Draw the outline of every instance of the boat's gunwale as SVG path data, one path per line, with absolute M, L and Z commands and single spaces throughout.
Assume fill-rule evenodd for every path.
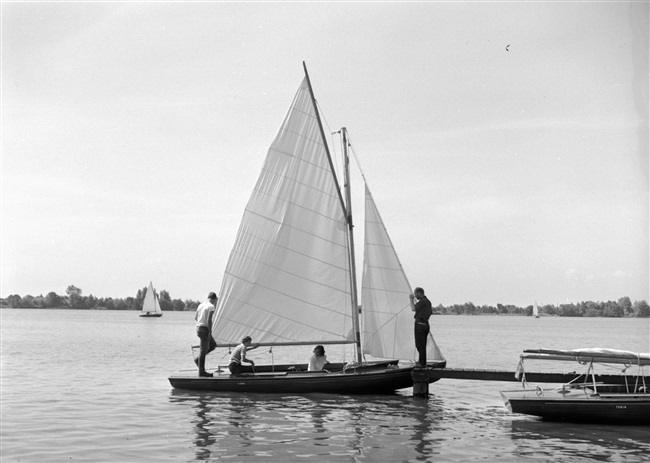
M 283 371 L 278 374 L 256 373 L 246 373 L 238 375 L 221 372 L 212 377 L 199 377 L 195 375 L 172 375 L 167 378 L 175 389 L 200 390 L 218 392 L 255 392 L 276 393 L 280 392 L 303 393 L 328 393 L 371 394 L 393 392 L 413 386 L 412 376 L 413 366 L 379 367 L 372 367 L 333 371 L 318 371 L 314 372 L 302 371 Z M 447 362 L 439 362 L 428 366 L 443 368 Z M 431 378 L 430 383 L 438 380 Z
M 605 422 L 621 424 L 633 424 L 650 425 L 650 394 L 646 394 L 642 397 L 625 397 L 612 399 L 595 394 L 588 396 L 569 398 L 528 397 L 520 398 L 505 395 L 505 391 L 501 393 L 507 408 L 514 414 L 533 416 L 551 420 L 560 420 L 572 422 Z

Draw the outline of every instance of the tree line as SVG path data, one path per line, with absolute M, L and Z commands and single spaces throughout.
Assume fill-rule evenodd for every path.
M 97 298 L 92 295 L 84 296 L 82 290 L 74 285 L 69 285 L 64 296 L 51 291 L 46 296 L 35 296 L 27 295 L 22 297 L 16 294 L 0 300 L 1 307 L 18 308 L 68 308 L 82 310 L 130 310 L 141 311 L 147 287 L 138 290 L 135 297 L 119 298 Z M 540 316 L 583 317 L 650 317 L 650 307 L 645 300 L 632 302 L 629 297 L 623 297 L 615 301 L 598 302 L 588 301 L 576 303 L 554 305 L 550 304 L 540 305 L 537 310 Z M 446 306 L 440 305 L 435 308 L 435 312 L 441 314 L 472 315 L 518 315 L 531 316 L 533 312 L 533 304 L 526 307 L 499 304 L 495 306 L 485 305 L 475 305 L 470 302 Z M 168 291 L 162 290 L 157 293 L 162 311 L 190 311 L 195 310 L 201 302 L 192 300 L 172 299 Z
M 645 300 L 631 302 L 630 297 L 623 297 L 615 301 L 598 302 L 586 301 L 577 303 L 559 304 L 555 305 L 549 304 L 538 306 L 538 312 L 540 316 L 583 317 L 641 317 L 646 318 L 650 317 L 650 307 Z M 517 307 L 513 305 L 507 305 L 497 304 L 496 307 L 487 305 L 477 306 L 469 302 L 461 305 L 444 306 L 440 305 L 436 308 L 435 312 L 442 314 L 489 315 L 526 315 L 531 316 L 533 312 L 533 304 L 526 307 Z
M 0 305 L 4 307 L 17 308 L 66 308 L 82 310 L 133 310 L 140 311 L 147 291 L 147 287 L 138 290 L 135 297 L 117 298 L 98 298 L 92 295 L 84 296 L 82 290 L 71 284 L 66 290 L 66 295 L 59 295 L 55 292 L 51 292 L 46 295 L 35 296 L 27 295 L 22 297 L 16 293 L 0 300 Z M 157 294 L 162 311 L 176 311 L 195 310 L 201 302 L 190 300 L 172 299 L 168 291 L 161 289 Z

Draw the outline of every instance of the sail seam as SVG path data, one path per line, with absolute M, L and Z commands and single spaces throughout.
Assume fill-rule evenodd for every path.
M 272 169 L 262 168 L 262 172 L 266 172 L 271 174 L 275 176 L 289 181 L 295 184 L 303 186 L 311 190 L 322 194 L 328 197 L 334 198 L 338 200 L 337 196 L 330 193 L 326 191 L 320 190 L 307 183 L 301 182 L 289 176 L 281 174 Z M 292 157 L 292 159 L 297 159 L 298 161 L 306 163 L 312 166 L 318 167 L 325 172 L 325 170 L 319 166 L 301 158 Z M 290 154 L 282 152 L 278 150 L 273 150 L 285 155 L 290 156 Z M 256 187 L 254 190 L 256 191 L 265 193 L 264 191 Z M 271 196 L 276 198 L 281 199 L 277 196 Z
M 306 257 L 310 259 L 347 272 L 348 271 L 347 267 L 342 267 L 322 260 L 315 257 L 290 248 L 270 240 L 265 239 L 242 230 L 241 235 L 246 235 L 263 242 L 289 251 L 296 254 Z M 339 243 L 327 239 L 306 231 L 269 218 L 247 209 L 249 213 L 268 220 L 283 226 L 291 228 L 291 229 L 309 236 L 317 238 L 324 242 L 336 245 L 341 248 L 347 249 L 347 247 Z M 236 253 L 234 249 L 232 253 Z
M 241 256 L 251 261 L 261 264 L 265 266 L 279 271 L 285 274 L 287 274 L 303 280 L 311 282 L 317 284 L 318 286 L 328 288 L 346 294 L 348 293 L 344 290 L 329 285 L 325 285 L 317 281 L 306 278 L 298 274 L 293 273 L 279 267 L 274 266 L 268 263 L 261 260 L 249 258 L 243 254 L 239 252 L 234 252 L 235 255 Z M 325 265 L 341 270 L 345 270 L 345 269 L 323 261 L 315 258 L 310 258 L 316 261 L 321 262 Z M 265 286 L 253 282 L 249 282 L 249 283 L 259 287 L 263 287 Z M 242 278 L 241 278 L 243 281 L 248 281 Z M 233 273 L 229 272 L 229 274 L 234 275 Z M 281 247 L 285 250 L 287 248 Z M 284 294 L 283 292 L 278 294 Z
M 402 270 L 397 268 L 391 267 L 384 267 L 380 266 L 366 265 L 367 268 L 375 269 L 388 270 L 386 271 L 402 272 Z
M 393 247 L 389 244 L 375 243 L 367 243 L 366 245 L 367 247 L 374 246 L 380 247 L 387 248 L 391 249 Z
M 250 303 L 231 296 L 231 300 L 236 301 L 244 305 L 261 311 L 283 319 L 290 320 L 293 324 L 297 324 L 314 329 L 314 328 L 318 329 L 322 332 L 336 337 L 345 338 L 338 333 L 336 333 L 326 330 L 301 322 L 299 322 L 286 316 L 281 315 Z M 222 320 L 227 320 L 238 325 L 244 326 L 268 333 L 274 336 L 283 338 L 284 339 L 292 339 L 284 336 L 274 334 L 267 330 L 257 327 L 253 327 L 223 315 Z M 290 296 L 291 298 L 320 309 L 335 313 L 338 315 L 342 315 L 348 319 L 350 315 L 341 314 L 325 307 L 315 305 Z M 244 279 L 231 274 L 230 275 L 243 281 L 248 281 Z M 278 293 L 280 294 L 288 296 L 286 293 Z
M 338 223 L 344 220 L 343 216 L 338 220 L 335 218 L 322 213 L 316 210 L 308 208 L 299 204 L 280 197 L 281 196 L 273 195 L 266 191 L 258 189 L 254 191 L 256 191 L 265 196 L 277 199 L 288 205 L 292 206 L 299 209 L 311 212 L 319 216 L 334 222 Z M 248 207 L 244 210 L 252 213 L 267 220 L 272 221 L 278 224 L 282 225 L 283 223 L 277 220 L 272 218 L 255 212 Z M 327 194 L 325 195 L 331 198 L 335 198 L 334 196 Z M 297 182 L 293 182 L 299 185 L 307 185 Z
M 255 283 L 247 279 L 235 274 L 231 272 L 224 272 L 228 275 L 241 281 L 245 281 L 245 282 L 267 290 L 276 294 L 280 294 L 300 303 L 338 314 L 340 313 L 333 310 L 326 307 L 320 306 L 308 301 L 303 300 L 281 291 L 276 290 L 267 286 L 261 285 L 259 283 Z M 348 294 L 343 291 L 339 289 L 324 285 L 316 281 L 308 280 L 315 284 L 324 288 L 331 289 Z M 267 311 L 267 310 L 260 307 L 252 306 L 262 310 Z M 342 315 L 347 318 L 350 316 L 344 313 Z M 282 317 L 290 320 L 294 320 L 292 318 Z
M 281 131 L 284 133 L 296 135 L 297 138 L 306 140 L 318 146 L 324 147 L 324 145 L 320 139 L 312 138 L 299 133 L 287 127 L 286 127 Z M 277 144 L 275 143 L 269 148 L 272 150 L 276 150 L 275 145 Z M 299 110 L 296 112 L 300 112 L 303 114 L 308 114 Z M 312 119 L 314 119 L 311 115 Z

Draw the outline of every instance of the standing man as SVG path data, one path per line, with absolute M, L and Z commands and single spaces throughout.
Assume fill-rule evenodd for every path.
M 216 342 L 212 335 L 212 322 L 214 313 L 216 309 L 217 296 L 214 292 L 210 292 L 208 296 L 208 300 L 200 304 L 197 309 L 195 316 L 197 323 L 197 335 L 200 339 L 200 352 L 198 360 L 194 360 L 198 365 L 200 377 L 212 377 L 214 374 L 205 372 L 205 362 L 207 354 L 213 351 L 217 346 Z
M 411 308 L 415 313 L 414 317 L 415 321 L 414 335 L 415 339 L 415 345 L 419 355 L 419 359 L 416 366 L 422 367 L 426 367 L 426 356 L 427 338 L 430 331 L 429 323 L 429 319 L 432 313 L 432 307 L 431 303 L 425 295 L 423 288 L 416 287 L 413 294 L 409 294 Z

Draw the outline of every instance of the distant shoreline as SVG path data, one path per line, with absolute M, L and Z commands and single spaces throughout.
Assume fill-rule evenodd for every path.
M 99 308 L 95 307 L 87 309 L 74 308 L 66 306 L 54 307 L 11 307 L 3 305 L 0 309 L 31 310 L 62 310 L 85 311 L 113 311 L 138 313 L 142 310 L 128 309 L 121 309 Z M 614 317 L 606 315 L 564 315 L 539 313 L 539 318 L 555 318 L 559 317 L 566 318 L 634 318 L 645 319 L 650 317 L 633 313 L 623 316 Z M 432 316 L 457 316 L 462 315 L 486 317 L 491 316 L 514 317 L 533 317 L 532 314 L 524 313 L 458 313 L 454 312 L 448 313 L 438 312 L 434 312 Z M 162 312 L 192 312 L 195 310 L 190 308 L 182 310 L 165 310 Z
M 539 317 L 595 317 L 618 318 L 650 318 L 650 307 L 645 300 L 633 302 L 627 295 L 616 300 L 602 301 L 583 301 L 575 303 L 557 304 L 533 304 L 523 307 L 519 307 L 512 304 L 479 305 L 469 302 L 447 305 L 439 304 L 433 307 L 433 315 L 479 315 L 533 316 L 536 305 Z M 30 308 L 78 310 L 110 310 L 140 312 L 143 306 L 143 301 L 148 288 L 145 287 L 137 291 L 135 297 L 119 298 L 98 298 L 91 295 L 85 297 L 80 288 L 70 284 L 66 290 L 66 295 L 59 295 L 54 292 L 37 296 L 13 294 L 5 298 L 0 298 L 0 308 Z M 172 299 L 168 291 L 164 290 L 156 291 L 162 312 L 173 312 L 196 311 L 201 301 Z M 361 304 L 358 309 L 364 310 Z
M 85 308 L 75 308 L 67 306 L 53 307 L 11 307 L 4 305 L 0 306 L 0 310 L 5 309 L 28 310 L 61 310 L 84 311 L 110 311 L 129 312 L 133 312 L 137 313 L 142 312 L 141 310 L 131 309 L 114 309 L 101 307 Z M 163 310 L 163 312 L 193 312 L 195 309 L 185 309 L 183 310 Z

